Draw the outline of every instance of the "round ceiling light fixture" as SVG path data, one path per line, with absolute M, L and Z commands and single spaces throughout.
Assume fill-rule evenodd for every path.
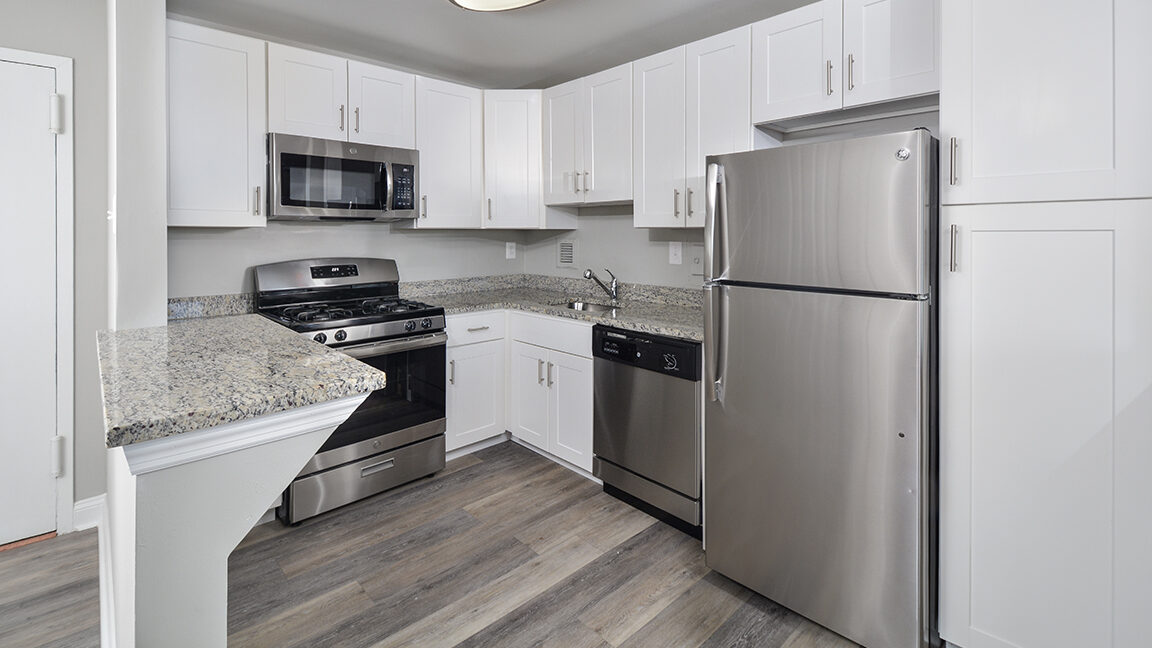
M 453 4 L 464 9 L 480 12 L 499 12 L 522 8 L 542 2 L 544 0 L 448 0 Z

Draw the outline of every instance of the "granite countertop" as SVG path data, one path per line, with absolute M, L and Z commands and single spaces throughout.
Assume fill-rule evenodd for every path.
M 574 295 L 564 292 L 526 287 L 426 295 L 422 300 L 444 307 L 448 315 L 470 312 L 506 308 L 609 325 L 625 329 L 699 341 L 703 341 L 703 312 L 699 306 L 671 304 L 636 300 L 622 300 L 615 317 L 577 311 L 556 305 L 572 299 Z M 607 303 L 606 295 L 601 299 L 588 300 L 600 303 Z
M 385 374 L 342 353 L 313 342 L 261 316 L 252 314 L 169 322 L 169 326 L 119 331 L 102 331 L 97 335 L 107 447 L 119 447 L 370 392 L 385 386 Z

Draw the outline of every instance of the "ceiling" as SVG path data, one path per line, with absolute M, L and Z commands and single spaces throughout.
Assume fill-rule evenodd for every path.
M 170 13 L 263 36 L 273 40 L 335 51 L 438 77 L 488 88 L 543 88 L 674 47 L 807 4 L 812 0 L 548 0 L 524 9 L 498 13 L 480 13 L 463 10 L 443 0 L 167 0 Z

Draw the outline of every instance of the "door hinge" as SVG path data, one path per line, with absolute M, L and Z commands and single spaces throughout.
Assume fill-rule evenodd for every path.
M 65 439 L 61 436 L 56 436 L 51 439 L 51 470 L 53 477 L 58 478 L 64 476 L 65 454 L 64 456 L 65 446 Z
M 63 133 L 63 99 L 61 95 L 53 93 L 49 95 L 49 131 L 58 135 Z

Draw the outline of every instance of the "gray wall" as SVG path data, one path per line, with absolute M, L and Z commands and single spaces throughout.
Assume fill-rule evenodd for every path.
M 632 206 L 586 208 L 581 210 L 578 230 L 564 233 L 534 232 L 526 234 L 524 271 L 533 274 L 579 277 L 585 268 L 592 268 L 602 277 L 607 278 L 602 268 L 611 269 L 621 282 L 692 288 L 700 287 L 703 250 L 703 229 L 680 230 L 666 229 L 639 229 L 632 227 Z M 565 238 L 576 241 L 576 268 L 557 268 L 557 243 Z M 682 242 L 682 265 L 673 265 L 668 263 L 670 241 Z
M 168 229 L 168 293 L 170 298 L 248 292 L 253 290 L 250 268 L 255 265 L 292 259 L 332 256 L 365 256 L 397 259 L 402 281 L 518 273 L 523 272 L 523 234 L 519 232 L 451 231 L 422 231 L 400 230 L 389 224 L 351 224 L 270 222 L 266 228 L 223 229 L 173 228 Z M 517 242 L 517 259 L 505 260 L 505 241 Z
M 108 143 L 107 139 L 108 105 L 106 6 L 104 0 L 0 0 L 0 46 L 68 57 L 74 59 L 75 173 L 75 369 L 75 498 L 80 499 L 104 493 L 104 447 L 102 427 L 102 413 L 95 348 L 96 330 L 107 327 L 107 269 L 106 232 Z

